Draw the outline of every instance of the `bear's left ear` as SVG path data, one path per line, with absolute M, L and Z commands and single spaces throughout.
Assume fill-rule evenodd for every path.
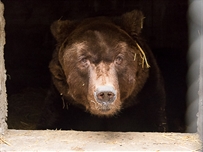
M 57 41 L 58 42 L 60 42 L 64 40 L 73 30 L 76 26 L 75 27 L 75 23 L 76 22 L 67 20 L 61 21 L 63 20 L 58 20 L 53 23 L 52 24 L 50 28 L 51 30 L 51 32 L 54 37 Z
M 130 34 L 130 35 L 135 36 L 139 35 L 141 32 L 142 27 L 143 29 L 143 21 L 145 17 L 144 16 L 142 12 L 138 10 L 134 10 L 130 12 L 128 12 L 126 13 L 121 16 L 121 20 L 122 28 L 124 28 L 124 30 Z

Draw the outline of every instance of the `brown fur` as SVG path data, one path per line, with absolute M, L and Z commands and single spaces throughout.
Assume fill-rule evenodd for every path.
M 51 72 L 54 85 L 65 101 L 69 104 L 79 105 L 83 107 L 92 114 L 99 116 L 112 116 L 117 114 L 124 108 L 137 104 L 140 102 L 150 107 L 151 106 L 156 112 L 164 109 L 165 103 L 163 86 L 159 70 L 155 60 L 150 50 L 140 36 L 144 15 L 139 11 L 135 10 L 121 16 L 120 18 L 110 18 L 102 17 L 86 19 L 82 21 L 61 21 L 59 20 L 52 24 L 51 29 L 52 33 L 58 42 L 57 47 L 49 66 Z M 98 86 L 102 86 L 105 85 L 111 85 L 117 92 L 115 101 L 112 103 L 107 105 L 96 101 L 94 93 Z M 141 46 L 151 67 L 150 69 L 143 66 L 140 49 L 137 47 L 137 43 Z M 149 98 L 146 100 L 141 98 L 149 94 Z M 146 101 L 151 98 L 159 101 Z M 165 117 L 163 113 L 163 120 L 165 124 Z M 154 117 L 159 117 L 156 113 Z M 136 55 L 136 59 L 134 59 L 135 53 Z M 154 91 L 155 89 L 155 93 L 150 93 Z

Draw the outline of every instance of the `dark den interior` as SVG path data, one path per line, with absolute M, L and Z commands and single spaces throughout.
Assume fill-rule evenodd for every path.
M 135 9 L 141 10 L 145 17 L 142 32 L 156 59 L 161 70 L 164 80 L 167 102 L 166 107 L 168 126 L 168 132 L 185 132 L 186 126 L 185 118 L 186 108 L 186 95 L 187 89 L 186 76 L 188 68 L 187 61 L 188 39 L 187 14 L 188 4 L 187 0 L 102 0 L 14 0 L 2 0 L 5 8 L 4 15 L 6 22 L 5 30 L 6 32 L 6 43 L 4 52 L 7 77 L 7 83 L 6 81 L 8 100 L 8 128 L 13 129 L 35 129 L 42 110 L 45 97 L 50 84 L 51 79 L 48 65 L 52 57 L 52 53 L 56 46 L 56 42 L 53 37 L 50 30 L 50 25 L 55 21 L 60 19 L 63 20 L 68 19 L 73 20 L 99 16 L 118 16 Z

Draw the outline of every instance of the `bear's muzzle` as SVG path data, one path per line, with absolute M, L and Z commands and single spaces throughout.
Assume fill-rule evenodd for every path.
M 94 97 L 96 102 L 100 105 L 100 110 L 103 111 L 108 111 L 110 110 L 110 106 L 116 99 L 117 93 L 115 89 L 111 86 L 99 86 L 94 93 Z
M 94 93 L 95 100 L 100 103 L 111 103 L 115 101 L 117 93 L 115 89 L 111 86 L 108 86 L 104 85 L 106 86 L 101 86 L 97 87 L 96 91 Z

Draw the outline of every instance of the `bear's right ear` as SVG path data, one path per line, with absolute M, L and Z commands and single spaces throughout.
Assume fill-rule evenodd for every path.
M 67 20 L 61 21 L 63 20 L 58 20 L 53 23 L 52 24 L 50 28 L 51 30 L 51 32 L 54 37 L 57 41 L 58 42 L 60 42 L 64 40 L 70 33 L 73 29 L 73 26 L 74 22 L 72 21 Z
M 132 10 L 134 11 L 128 12 L 126 13 L 121 16 L 121 25 L 123 29 L 124 27 L 124 30 L 128 32 L 131 36 L 136 36 L 140 34 L 143 27 L 143 21 L 145 17 L 144 16 L 142 12 L 138 10 Z

